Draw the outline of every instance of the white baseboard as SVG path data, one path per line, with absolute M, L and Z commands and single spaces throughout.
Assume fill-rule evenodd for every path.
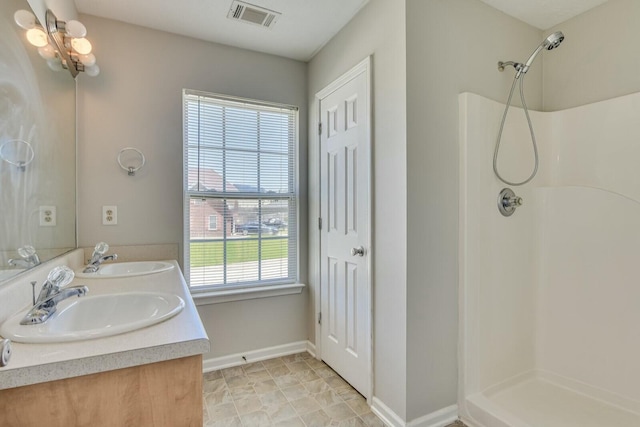
M 306 349 L 308 353 L 310 353 L 314 358 L 317 357 L 315 344 L 309 341 L 307 341 Z
M 444 427 L 456 421 L 458 417 L 458 409 L 457 405 L 452 405 L 411 421 L 407 425 L 407 427 Z
M 300 341 L 291 343 L 229 355 L 203 360 L 203 372 L 207 372 L 245 364 L 303 352 L 306 351 L 315 356 L 315 346 L 308 341 Z
M 374 396 L 371 403 L 371 409 L 387 426 L 392 427 L 406 427 L 405 421 L 379 399 Z
M 399 416 L 379 399 L 373 396 L 372 401 L 371 409 L 387 426 L 394 427 L 444 427 L 456 421 L 458 417 L 457 405 L 453 405 L 413 420 L 407 423 Z

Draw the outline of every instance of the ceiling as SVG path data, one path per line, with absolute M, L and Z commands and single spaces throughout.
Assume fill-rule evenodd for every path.
M 78 12 L 116 20 L 204 40 L 305 61 L 310 59 L 370 0 L 247 0 L 254 5 L 282 13 L 271 29 L 226 18 L 233 0 L 74 0 Z M 542 30 L 547 29 L 603 3 L 608 0 L 481 0 L 486 4 Z
M 546 30 L 586 11 L 606 2 L 608 0 L 480 0 L 485 3 L 507 14 L 523 21 L 533 26 L 542 30 Z
M 308 62 L 369 0 L 247 0 L 251 4 L 282 13 L 271 29 L 227 18 L 233 0 L 75 0 L 77 12 L 103 17 L 195 38 L 272 54 Z

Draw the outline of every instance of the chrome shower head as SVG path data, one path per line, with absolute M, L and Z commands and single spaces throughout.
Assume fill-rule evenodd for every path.
M 546 38 L 543 42 L 543 47 L 547 49 L 547 50 L 551 50 L 558 47 L 562 42 L 564 40 L 564 36 L 562 32 L 561 31 L 557 31 L 552 34 Z
M 559 46 L 562 41 L 564 40 L 564 36 L 562 32 L 558 31 L 559 32 L 555 32 L 549 36 L 539 45 L 526 62 L 522 68 L 518 71 L 517 76 L 518 78 L 522 73 L 526 73 L 533 62 L 542 49 L 551 50 Z

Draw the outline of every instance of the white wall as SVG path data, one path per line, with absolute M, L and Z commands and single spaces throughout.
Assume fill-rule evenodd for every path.
M 309 62 L 308 95 L 312 117 L 318 117 L 313 102 L 316 93 L 369 55 L 373 55 L 373 147 L 373 243 L 375 256 L 372 281 L 374 293 L 374 395 L 401 417 L 405 418 L 406 386 L 406 234 L 406 128 L 405 25 L 404 0 L 371 0 L 367 6 Z M 310 221 L 317 221 L 318 214 L 318 146 L 317 133 L 310 129 L 309 138 L 310 144 L 309 157 Z M 315 227 L 310 228 L 310 277 L 317 277 L 319 240 Z M 315 300 L 309 304 L 309 335 L 313 336 Z M 318 283 L 313 283 L 313 297 L 318 291 Z
M 553 111 L 607 99 L 640 91 L 640 55 L 638 55 L 638 42 L 640 36 L 640 3 L 636 0 L 610 0 L 602 5 L 561 24 L 549 31 L 562 30 L 566 37 L 559 49 L 545 56 L 544 67 L 544 111 Z
M 511 69 L 501 73 L 496 69 L 498 60 L 524 61 L 542 39 L 542 32 L 475 0 L 407 0 L 407 159 L 408 241 L 407 298 L 408 302 L 407 363 L 408 378 L 407 391 L 407 418 L 411 419 L 456 403 L 457 386 L 458 285 L 458 93 L 468 91 L 505 102 L 514 73 Z M 527 76 L 526 93 L 528 106 L 539 109 L 542 104 L 541 64 L 536 62 Z
M 86 26 L 102 73 L 95 79 L 85 75 L 78 76 L 78 246 L 93 246 L 99 240 L 115 245 L 179 243 L 182 248 L 182 89 L 187 88 L 296 105 L 300 107 L 300 142 L 301 236 L 300 245 L 302 282 L 306 280 L 306 138 L 307 132 L 306 63 L 215 44 L 91 16 L 80 16 Z M 270 346 L 307 339 L 304 313 L 308 297 L 304 292 L 299 295 L 244 302 L 238 302 L 198 307 L 212 343 L 212 351 L 206 357 L 259 348 L 267 340 Z M 128 145 L 140 149 L 147 158 L 147 165 L 132 178 L 116 164 L 118 151 Z M 104 226 L 100 223 L 102 205 L 118 205 L 118 226 Z M 247 328 L 248 319 L 261 327 Z

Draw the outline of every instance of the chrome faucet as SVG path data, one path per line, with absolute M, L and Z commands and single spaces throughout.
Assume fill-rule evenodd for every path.
M 8 261 L 9 265 L 18 267 L 29 268 L 36 266 L 40 264 L 40 260 L 38 256 L 34 247 L 29 245 L 26 245 L 18 249 L 18 253 L 22 259 L 9 259 Z
M 63 288 L 73 280 L 74 274 L 70 268 L 65 266 L 60 266 L 51 270 L 36 300 L 34 305 L 21 321 L 21 325 L 41 324 L 45 322 L 56 312 L 58 303 L 63 300 L 75 296 L 84 296 L 88 291 L 87 286 L 82 286 Z
M 117 260 L 117 254 L 107 255 L 103 255 L 108 251 L 109 247 L 105 242 L 99 242 L 95 247 L 90 260 L 89 259 L 87 265 L 83 271 L 83 273 L 95 273 L 103 262 L 113 260 Z

